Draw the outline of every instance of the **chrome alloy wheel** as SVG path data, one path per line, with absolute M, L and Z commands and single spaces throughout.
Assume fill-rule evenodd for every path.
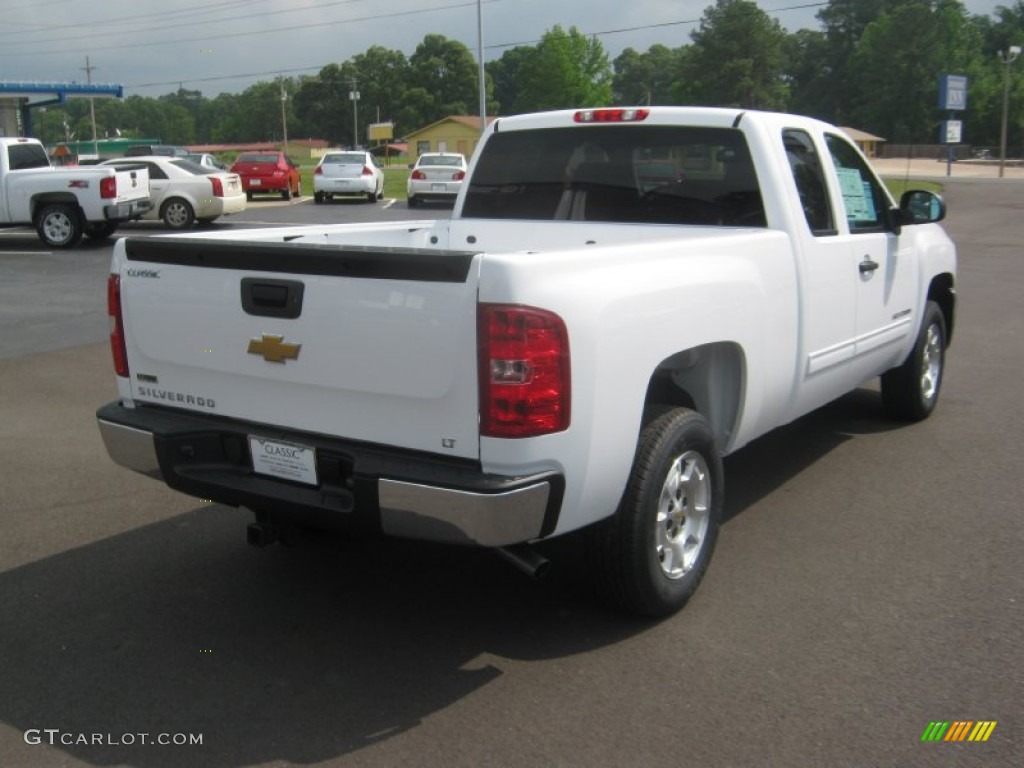
M 73 231 L 73 224 L 69 214 L 64 211 L 53 211 L 45 216 L 42 222 L 42 227 L 49 242 L 62 243 L 70 239 Z
M 932 323 L 927 329 L 924 343 L 922 348 L 920 390 L 924 401 L 930 401 L 937 395 L 943 364 L 943 333 L 937 324 Z
M 670 466 L 659 498 L 655 530 L 655 544 L 657 557 L 664 573 L 669 579 L 679 579 L 692 569 L 698 560 L 708 532 L 712 499 L 712 482 L 708 467 L 702 455 L 694 451 L 688 451 L 675 459 Z
M 179 201 L 173 201 L 168 204 L 164 215 L 165 223 L 170 227 L 177 229 L 183 228 L 187 226 L 191 223 L 191 212 L 186 203 Z

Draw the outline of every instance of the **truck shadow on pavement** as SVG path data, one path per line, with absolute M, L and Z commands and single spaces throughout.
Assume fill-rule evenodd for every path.
M 14 764 L 62 764 L 53 749 L 89 764 L 152 766 L 268 764 L 278 759 L 305 765 L 348 754 L 411 729 L 505 673 L 488 653 L 512 657 L 562 656 L 617 642 L 644 627 L 605 611 L 564 578 L 532 583 L 491 553 L 396 541 L 341 541 L 324 538 L 302 546 L 256 550 L 243 543 L 246 512 L 210 505 L 0 574 L 0 600 L 7 616 L 0 643 L 4 695 L 0 699 L 0 719 L 20 735 L 31 729 L 59 729 L 59 735 L 33 733 L 44 745 L 15 744 Z M 202 734 L 202 746 L 142 746 L 142 733 L 154 739 L 160 734 Z M 102 744 L 90 743 L 94 734 L 102 734 Z
M 187 765 L 241 766 L 283 760 L 304 765 L 350 754 L 407 731 L 505 674 L 503 659 L 556 659 L 617 644 L 653 626 L 609 611 L 591 597 L 571 553 L 579 550 L 572 540 L 545 545 L 569 553 L 545 582 L 531 582 L 491 553 L 398 541 L 315 539 L 300 546 L 255 550 L 243 544 L 247 512 L 208 504 L 189 512 L 1 573 L 0 600 L 7 616 L 0 646 L 4 674 L 0 718 L 15 730 L 58 729 L 53 747 L 18 744 L 16 755 L 35 765 L 45 749 L 94 765 L 180 766 Z M 859 391 L 759 441 L 727 461 L 733 488 L 727 516 L 734 517 L 854 434 L 895 428 L 880 415 L 876 393 Z M 202 734 L 202 746 L 144 746 L 138 734 Z M 113 743 L 91 743 L 94 733 Z

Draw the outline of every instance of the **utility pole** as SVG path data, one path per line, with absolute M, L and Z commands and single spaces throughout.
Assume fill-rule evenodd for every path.
M 349 97 L 353 105 L 353 149 L 359 146 L 358 127 L 358 102 L 360 98 L 360 94 L 357 88 L 357 81 L 353 78 L 350 82 L 351 86 Z
M 487 116 L 484 59 L 483 31 L 482 12 L 482 4 L 481 0 L 477 0 L 478 53 L 478 81 L 479 99 L 480 127 L 481 135 L 486 129 L 487 125 L 486 120 Z
M 93 153 L 98 156 L 97 131 L 94 104 L 94 99 L 91 94 L 89 98 L 92 131 Z M 88 54 L 86 57 L 86 66 L 83 68 L 87 75 L 87 83 L 91 85 L 91 71 L 97 67 L 92 66 Z
M 286 108 L 287 94 L 285 90 L 283 76 L 279 76 L 281 112 L 284 145 L 283 150 L 287 155 L 288 152 L 288 139 L 286 113 Z

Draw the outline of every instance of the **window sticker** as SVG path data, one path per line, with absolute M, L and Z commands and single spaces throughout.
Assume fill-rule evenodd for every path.
M 864 180 L 859 170 L 852 168 L 837 167 L 837 171 L 840 187 L 847 213 L 847 219 L 852 223 L 875 223 L 879 220 L 871 191 L 870 184 Z

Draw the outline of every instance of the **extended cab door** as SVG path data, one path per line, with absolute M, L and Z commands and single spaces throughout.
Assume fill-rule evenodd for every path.
M 807 130 L 787 128 L 782 135 L 786 155 L 799 198 L 805 226 L 799 226 L 794 239 L 799 245 L 801 265 L 802 335 L 800 367 L 801 387 L 808 401 L 798 406 L 798 410 L 805 410 L 833 398 L 836 390 L 845 386 L 848 367 L 855 355 L 856 341 L 856 265 L 848 236 L 841 229 L 827 179 L 827 165 L 823 158 L 824 151 Z
M 897 236 L 887 220 L 887 213 L 893 204 L 885 188 L 861 155 L 845 137 L 830 132 L 825 139 L 833 165 L 831 172 L 836 189 L 840 192 L 849 242 L 857 268 L 856 281 L 855 353 L 859 366 L 867 369 L 865 376 L 898 363 L 903 340 L 913 331 L 916 294 L 915 264 L 908 237 Z

